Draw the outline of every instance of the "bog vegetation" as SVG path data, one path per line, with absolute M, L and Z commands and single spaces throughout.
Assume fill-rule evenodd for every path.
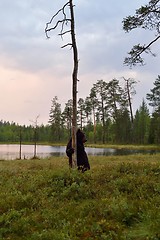
M 90 157 L 91 170 L 83 174 L 75 170 L 69 170 L 66 157 L 55 157 L 50 159 L 38 160 L 28 160 L 0 161 L 0 200 L 0 239 L 31 240 L 93 240 L 111 240 L 156 240 L 160 239 L 160 169 L 159 154 L 155 155 L 143 155 L 112 157 Z

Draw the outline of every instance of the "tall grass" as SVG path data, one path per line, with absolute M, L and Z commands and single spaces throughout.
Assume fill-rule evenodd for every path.
M 67 158 L 63 157 L 55 157 L 50 159 L 36 160 L 28 160 L 0 161 L 0 239 L 25 240 L 125 240 L 160 240 L 160 155 L 156 155 L 141 155 L 113 157 L 90 157 L 91 170 L 83 174 L 75 170 L 69 170 Z

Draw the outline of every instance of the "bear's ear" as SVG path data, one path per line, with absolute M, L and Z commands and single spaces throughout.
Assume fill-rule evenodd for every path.
M 81 129 L 78 129 L 77 132 L 77 138 L 79 141 L 83 141 L 82 140 L 84 136 L 83 131 L 82 133 Z
M 79 129 L 78 128 L 77 133 L 80 133 L 82 131 Z

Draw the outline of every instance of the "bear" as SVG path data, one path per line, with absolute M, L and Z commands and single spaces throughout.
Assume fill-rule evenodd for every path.
M 76 134 L 77 142 L 77 166 L 80 171 L 84 172 L 88 170 L 90 170 L 90 165 L 89 163 L 87 154 L 85 150 L 84 144 L 87 140 L 84 133 L 80 130 L 82 129 L 78 129 Z M 69 160 L 69 165 L 72 169 L 72 154 L 74 153 L 74 149 L 72 147 L 72 139 L 71 137 L 67 145 L 66 150 L 66 155 L 68 156 Z

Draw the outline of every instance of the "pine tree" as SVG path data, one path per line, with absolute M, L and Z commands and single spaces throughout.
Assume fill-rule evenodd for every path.
M 52 131 L 51 135 L 52 133 L 51 139 L 55 141 L 60 141 L 61 137 L 61 104 L 58 103 L 58 99 L 56 95 L 52 100 L 52 103 L 49 116 L 49 122 L 51 126 Z

